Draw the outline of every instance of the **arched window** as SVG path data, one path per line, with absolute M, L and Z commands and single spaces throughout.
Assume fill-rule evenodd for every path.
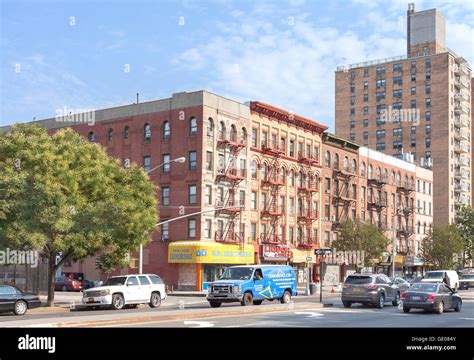
M 352 172 L 353 174 L 357 174 L 357 162 L 354 158 L 352 161 Z
M 302 187 L 303 185 L 303 173 L 300 171 L 298 174 L 298 187 Z
M 236 142 L 237 140 L 237 131 L 235 125 L 231 125 L 230 134 L 230 140 Z
M 329 151 L 326 151 L 325 156 L 325 165 L 326 167 L 330 167 L 331 165 L 331 156 Z
M 189 135 L 192 136 L 196 136 L 197 134 L 198 129 L 197 120 L 195 117 L 192 117 L 189 122 Z
M 123 131 L 123 137 L 124 139 L 128 139 L 129 137 L 129 128 L 130 127 L 126 126 Z
M 257 179 L 257 174 L 258 168 L 257 161 L 255 160 L 253 160 L 251 164 L 251 175 L 252 179 Z
M 370 163 L 368 169 L 368 179 L 372 179 L 373 173 L 373 167 Z
M 150 142 L 151 138 L 151 128 L 149 124 L 145 124 L 144 127 L 144 141 L 146 142 Z
M 95 137 L 94 132 L 90 131 L 92 132 L 89 132 L 88 137 L 87 137 L 89 142 L 91 143 L 95 143 Z
M 408 175 L 405 175 L 404 182 L 404 184 L 407 188 L 409 184 L 408 181 Z
M 414 189 L 415 183 L 414 177 L 412 177 L 414 176 L 410 177 L 410 186 L 413 190 Z
M 334 156 L 334 165 L 333 163 L 334 169 L 339 169 L 339 155 L 336 153 Z
M 386 183 L 388 180 L 388 170 L 386 169 L 384 169 L 384 179 L 383 179 Z
M 290 172 L 290 186 L 294 187 L 295 183 L 295 173 L 293 169 Z
M 301 198 L 298 198 L 298 215 L 301 216 L 303 211 L 303 202 Z
M 245 127 L 243 127 L 241 133 L 241 143 L 246 145 L 247 135 L 247 131 Z
M 268 167 L 266 163 L 263 163 L 262 168 L 262 179 L 267 180 L 268 172 Z
M 315 174 L 313 184 L 314 189 L 318 190 L 319 186 L 319 178 L 318 174 Z
M 109 142 L 113 140 L 113 129 L 109 129 L 108 131 L 107 138 Z
M 311 187 L 311 175 L 309 174 L 307 174 L 305 180 L 307 190 L 308 189 Z
M 390 181 L 392 185 L 395 185 L 396 183 L 396 178 L 395 173 L 393 170 L 391 174 L 391 179 Z
M 214 135 L 214 122 L 212 118 L 210 118 L 208 119 L 207 130 L 207 136 L 212 138 Z
M 396 182 L 397 186 L 401 186 L 401 176 L 399 172 L 398 171 L 396 178 Z
M 283 166 L 280 170 L 280 183 L 282 184 L 286 184 L 286 171 L 284 167 Z
M 366 176 L 366 163 L 364 162 L 362 162 L 361 169 L 361 176 L 364 177 Z
M 171 135 L 170 122 L 166 120 L 163 124 L 163 139 L 170 139 Z
M 343 167 L 344 165 L 344 170 L 345 172 L 349 172 L 349 160 L 347 156 L 344 157 Z
M 225 140 L 225 134 L 226 130 L 224 122 L 220 122 L 220 126 L 218 132 L 218 139 L 221 140 Z
M 377 180 L 381 180 L 381 169 L 378 167 L 377 166 L 376 173 Z

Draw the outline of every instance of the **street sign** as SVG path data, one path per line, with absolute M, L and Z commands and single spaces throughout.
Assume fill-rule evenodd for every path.
M 322 248 L 324 249 L 315 249 L 314 253 L 319 256 L 323 255 L 327 255 L 331 253 L 331 249 L 327 248 Z
M 310 262 L 311 260 L 312 262 L 312 257 L 308 256 L 307 258 L 306 256 L 306 261 Z

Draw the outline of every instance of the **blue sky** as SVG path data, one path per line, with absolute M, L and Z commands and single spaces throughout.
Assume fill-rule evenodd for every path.
M 0 28 L 0 126 L 55 116 L 57 110 L 65 107 L 95 109 L 133 103 L 138 91 L 141 102 L 168 97 L 175 92 L 205 89 L 241 101 L 260 100 L 311 118 L 333 128 L 334 108 L 334 69 L 339 65 L 406 54 L 406 18 L 407 1 L 347 0 L 324 1 L 318 0 L 234 0 L 83 1 L 44 1 L 0 0 L 1 23 Z M 474 1 L 415 1 L 417 11 L 437 7 L 447 18 L 447 46 L 474 64 Z

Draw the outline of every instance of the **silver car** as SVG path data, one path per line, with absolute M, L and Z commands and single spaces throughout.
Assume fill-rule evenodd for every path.
M 385 274 L 352 274 L 346 278 L 343 287 L 341 298 L 344 307 L 349 308 L 354 303 L 360 303 L 366 305 L 373 305 L 381 310 L 386 302 L 391 302 L 393 306 L 398 306 L 401 292 L 397 285 L 392 282 Z

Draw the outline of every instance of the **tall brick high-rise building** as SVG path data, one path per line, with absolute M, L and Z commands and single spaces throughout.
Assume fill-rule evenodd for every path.
M 414 5 L 410 3 L 407 14 L 407 55 L 342 66 L 336 70 L 335 102 L 336 134 L 395 157 L 410 157 L 423 167 L 434 169 L 434 222 L 439 225 L 453 222 L 456 212 L 464 205 L 473 205 L 471 185 L 473 166 L 471 148 L 472 117 L 471 112 L 472 89 L 470 67 L 466 60 L 446 47 L 445 17 L 435 9 L 416 12 Z

